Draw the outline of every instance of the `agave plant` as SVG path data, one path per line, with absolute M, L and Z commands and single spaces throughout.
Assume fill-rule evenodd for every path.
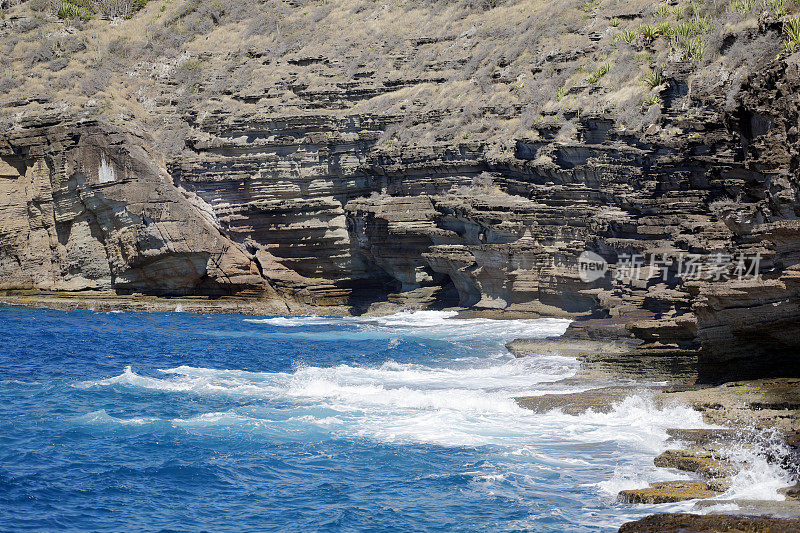
M 89 20 L 94 16 L 90 5 L 79 5 L 85 2 L 77 1 L 76 3 L 69 0 L 64 0 L 58 5 L 57 16 L 62 19 L 74 19 Z
M 670 23 L 665 21 L 657 25 L 656 28 L 657 32 L 661 35 L 665 35 L 667 36 L 672 34 L 672 27 Z
M 651 89 L 663 84 L 664 80 L 663 76 L 660 71 L 656 70 L 652 70 L 645 75 L 643 79 L 646 85 Z
M 591 84 L 595 84 L 599 82 L 599 80 L 609 72 L 611 67 L 610 63 L 604 63 L 595 71 L 586 78 L 586 81 Z
M 800 15 L 799 15 L 787 20 L 784 24 L 784 34 L 786 38 L 784 45 L 785 50 L 790 53 L 796 51 L 800 46 Z
M 698 25 L 695 20 L 686 20 L 679 23 L 671 29 L 671 33 L 676 36 L 681 37 L 691 37 L 701 32 Z
M 638 31 L 634 30 L 625 30 L 618 36 L 628 44 L 633 43 L 639 36 Z
M 694 38 L 686 39 L 682 44 L 683 50 L 686 57 L 690 59 L 698 59 L 702 57 L 705 51 L 705 43 L 699 36 Z
M 658 30 L 656 26 L 649 24 L 645 24 L 640 27 L 639 32 L 644 39 L 651 41 L 658 36 Z
M 779 18 L 784 16 L 788 13 L 788 9 L 786 0 L 766 0 L 766 6 L 768 10 L 772 11 L 775 16 Z
M 751 12 L 755 6 L 755 0 L 735 0 L 731 5 L 730 9 L 735 12 L 742 15 L 746 14 Z
M 660 106 L 664 103 L 660 96 L 656 95 L 648 95 L 643 101 L 643 107 L 650 107 L 654 105 L 658 105 Z

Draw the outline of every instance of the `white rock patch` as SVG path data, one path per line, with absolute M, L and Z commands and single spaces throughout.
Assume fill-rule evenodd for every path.
M 100 166 L 98 170 L 98 179 L 99 183 L 109 183 L 115 181 L 115 173 L 114 169 L 112 165 L 108 163 L 104 156 L 102 156 Z

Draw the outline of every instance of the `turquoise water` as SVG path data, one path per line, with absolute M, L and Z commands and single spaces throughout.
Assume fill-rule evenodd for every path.
M 515 360 L 502 346 L 512 338 L 557 336 L 568 326 L 564 320 L 459 320 L 444 312 L 405 313 L 383 318 L 251 318 L 233 315 L 154 314 L 38 311 L 0 306 L 0 530 L 200 531 L 612 531 L 625 521 L 668 507 L 616 504 L 616 491 L 678 476 L 652 467 L 652 458 L 666 447 L 666 427 L 702 427 L 699 415 L 681 406 L 659 411 L 645 396 L 628 399 L 608 414 L 538 414 L 519 408 L 511 398 L 517 395 L 575 390 L 555 382 L 576 372 L 576 361 L 551 354 Z

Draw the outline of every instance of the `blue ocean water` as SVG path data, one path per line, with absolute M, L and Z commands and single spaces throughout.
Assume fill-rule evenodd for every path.
M 513 338 L 559 335 L 568 325 L 564 320 L 460 320 L 445 312 L 404 313 L 382 318 L 259 318 L 225 315 L 60 312 L 0 306 L 0 531 L 612 531 L 625 521 L 668 507 L 616 504 L 616 491 L 678 476 L 653 467 L 652 458 L 666 447 L 666 427 L 703 427 L 698 414 L 679 406 L 659 411 L 645 395 L 628 399 L 608 414 L 537 414 L 517 407 L 512 396 L 573 390 L 555 382 L 574 373 L 578 362 L 551 354 L 515 360 L 502 345 Z

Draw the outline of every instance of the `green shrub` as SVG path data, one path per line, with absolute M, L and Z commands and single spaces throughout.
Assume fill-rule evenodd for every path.
M 561 86 L 556 92 L 556 101 L 559 102 L 562 100 L 567 93 L 567 89 L 566 86 Z
M 766 0 L 766 8 L 770 11 L 777 17 L 783 17 L 788 13 L 788 9 L 787 5 L 786 0 Z
M 621 21 L 622 20 L 617 17 L 615 17 L 610 20 L 610 25 L 613 27 L 617 27 L 620 25 Z
M 672 34 L 672 27 L 669 22 L 665 21 L 657 25 L 656 28 L 659 34 L 667 36 Z
M 686 20 L 679 23 L 671 28 L 671 34 L 675 36 L 687 38 L 692 37 L 700 33 L 700 28 L 695 20 Z
M 694 18 L 694 22 L 699 32 L 704 33 L 711 31 L 712 27 L 712 23 L 710 17 L 697 15 Z

